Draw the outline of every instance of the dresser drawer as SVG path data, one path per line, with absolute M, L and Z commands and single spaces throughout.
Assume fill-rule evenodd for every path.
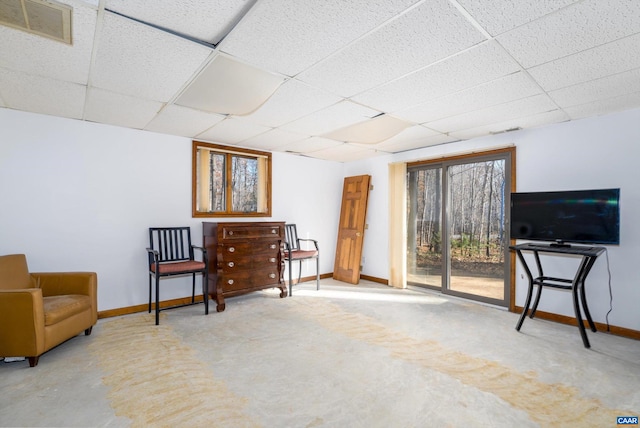
M 259 268 L 277 268 L 279 263 L 278 253 L 267 253 L 258 255 L 246 254 L 227 254 L 223 256 L 219 262 L 219 268 L 223 270 L 226 273 L 231 273 L 243 270 Z
M 251 255 L 269 253 L 277 254 L 280 249 L 280 241 L 276 239 L 274 240 L 268 240 L 266 239 L 253 242 L 242 241 L 234 242 L 226 242 L 220 245 L 220 253 L 225 257 L 229 255 Z
M 220 228 L 219 232 L 221 235 L 219 240 L 249 239 L 264 238 L 277 238 L 282 237 L 283 234 L 282 227 L 278 225 L 247 226 L 237 225 L 225 225 Z
M 268 285 L 272 285 L 275 287 L 279 285 L 279 274 L 278 269 L 275 267 L 271 269 L 267 268 L 229 272 L 224 272 L 220 285 L 222 288 L 223 292 L 242 290 L 257 287 L 262 287 Z

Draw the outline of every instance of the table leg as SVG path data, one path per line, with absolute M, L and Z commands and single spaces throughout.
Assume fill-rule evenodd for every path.
M 588 263 L 588 257 L 583 257 L 578 271 L 572 283 L 572 288 L 571 288 L 573 300 L 575 315 L 579 330 L 583 343 L 586 348 L 590 348 L 590 344 L 587 336 L 581 314 L 578 298 L 578 294 L 581 283 L 582 275 Z
M 586 318 L 593 333 L 598 331 L 597 330 L 590 314 L 588 307 L 586 298 L 585 285 L 585 280 L 597 258 L 589 257 L 589 259 L 581 273 L 580 280 L 580 295 L 583 309 L 585 313 Z
M 525 303 L 522 313 L 516 326 L 516 330 L 519 331 L 528 312 L 531 301 L 532 294 L 533 288 L 533 278 L 531 273 L 522 255 L 521 251 L 516 251 L 517 255 L 523 266 L 527 275 L 529 283 L 529 286 Z

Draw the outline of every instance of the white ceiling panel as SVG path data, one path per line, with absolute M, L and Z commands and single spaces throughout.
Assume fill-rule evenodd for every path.
M 297 153 L 306 154 L 333 147 L 340 145 L 344 143 L 329 139 L 320 137 L 311 137 L 301 141 L 293 142 L 295 143 L 287 144 L 279 149 L 286 152 Z
M 305 84 L 295 79 L 291 79 L 280 86 L 273 96 L 262 106 L 256 111 L 249 116 L 251 120 L 266 126 L 277 127 L 337 103 L 343 99 L 326 91 Z
M 319 64 L 299 75 L 300 80 L 332 91 L 342 96 L 349 97 L 393 79 L 397 78 L 468 48 L 486 39 L 450 2 L 443 0 L 433 0 L 423 3 L 361 39 Z
M 377 150 L 394 153 L 399 152 L 427 147 L 456 141 L 460 139 L 444 134 L 437 133 L 434 135 L 427 135 L 417 138 L 395 139 L 376 145 Z
M 91 77 L 94 86 L 147 99 L 166 102 L 174 96 L 179 89 L 189 81 L 211 53 L 210 49 L 110 13 L 105 13 L 104 22 L 97 49 L 95 63 Z
M 297 74 L 381 24 L 417 1 L 415 0 L 327 0 L 323 1 L 311 0 L 298 0 L 294 2 L 285 2 L 277 0 L 263 0 L 258 2 L 242 21 L 219 46 L 221 50 L 263 68 L 291 76 Z
M 632 109 L 640 107 L 640 92 L 635 92 L 599 101 L 565 108 L 564 111 L 569 115 L 571 119 L 578 119 L 608 114 L 614 112 Z
M 105 8 L 136 19 L 212 44 L 217 44 L 239 19 L 252 5 L 254 1 L 240 0 L 183 0 L 179 2 L 172 2 L 152 0 L 105 0 Z
M 204 139 L 209 141 L 218 142 L 229 144 L 238 144 L 247 139 L 263 133 L 271 129 L 255 123 L 245 118 L 233 117 L 228 117 L 208 130 L 197 136 L 200 139 Z
M 285 131 L 276 128 L 250 138 L 243 141 L 242 144 L 245 146 L 265 150 L 274 150 L 308 138 L 310 136 Z
M 488 124 L 498 123 L 509 120 L 559 109 L 547 95 L 536 95 L 531 97 L 506 103 L 475 111 L 442 119 L 437 121 L 429 122 L 423 125 L 438 131 L 451 133 L 457 131 L 478 127 Z
M 640 91 L 640 68 L 636 69 L 580 84 L 550 92 L 549 94 L 554 101 L 561 107 L 569 107 L 588 103 L 600 100 L 604 100 L 630 93 Z
M 516 128 L 531 128 L 546 124 L 558 123 L 569 120 L 569 116 L 564 112 L 560 110 L 545 112 L 503 121 L 489 125 L 484 125 L 479 127 L 467 129 L 460 131 L 450 133 L 453 138 L 464 140 L 492 134 L 499 133 Z
M 550 91 L 604 77 L 608 75 L 627 71 L 636 68 L 640 68 L 640 33 L 609 43 L 529 69 L 529 73 L 536 79 L 545 90 Z
M 133 97 L 99 89 L 94 88 L 90 88 L 87 95 L 87 99 L 85 109 L 85 120 L 125 127 L 137 129 L 143 129 L 152 119 L 162 107 L 162 103 Z
M 396 116 L 418 123 L 425 123 L 460 114 L 523 98 L 542 93 L 540 88 L 525 72 L 517 72 L 489 82 L 443 97 L 433 99 L 426 103 L 396 112 Z
M 352 98 L 357 102 L 389 112 L 395 112 L 405 107 L 419 104 L 516 72 L 522 68 L 495 42 L 488 42 L 481 44 L 452 57 L 404 77 L 368 91 Z
M 72 27 L 72 46 L 48 38 L 35 35 L 19 30 L 0 25 L 0 66 L 34 75 L 77 83 L 86 84 L 88 79 L 97 17 L 97 11 L 93 8 L 81 6 L 75 3 L 63 2 L 73 4 Z
M 146 127 L 146 130 L 168 134 L 195 137 L 221 121 L 226 117 L 218 114 L 200 111 L 176 105 L 166 105 L 160 112 Z
M 533 1 L 511 0 L 457 0 L 460 5 L 473 16 L 484 29 L 494 36 L 537 19 L 580 0 L 537 0 Z
M 287 124 L 281 127 L 282 129 L 308 135 L 316 136 L 353 124 L 358 123 L 378 115 L 380 112 L 349 101 L 343 101 L 324 109 L 313 113 L 302 118 Z
M 632 0 L 586 0 L 565 8 L 557 12 L 498 36 L 497 40 L 526 68 L 541 64 L 625 37 L 640 32 L 640 1 Z
M 428 138 L 438 135 L 443 135 L 438 132 L 420 125 L 415 125 L 404 130 L 395 136 L 373 146 L 378 149 L 384 149 L 402 143 L 402 144 L 409 143 L 418 143 L 424 141 Z
M 360 147 L 346 143 L 341 143 L 343 144 L 309 153 L 306 155 L 314 158 L 339 162 L 346 162 L 366 159 L 386 154 L 388 153 L 377 151 L 373 149 L 364 149 Z
M 0 68 L 0 95 L 6 106 L 14 109 L 76 119 L 81 119 L 82 115 L 86 92 L 86 86 L 38 76 L 33 76 L 18 72 Z

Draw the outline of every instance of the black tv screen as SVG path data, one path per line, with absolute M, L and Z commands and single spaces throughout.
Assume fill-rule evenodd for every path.
M 620 189 L 597 189 L 591 190 L 511 193 L 511 224 L 510 231 L 512 239 L 518 239 L 540 241 L 549 241 L 560 243 L 619 244 L 619 215 Z

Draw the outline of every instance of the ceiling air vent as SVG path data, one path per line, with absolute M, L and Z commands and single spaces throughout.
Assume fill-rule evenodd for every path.
M 72 7 L 52 1 L 40 0 L 0 0 L 0 24 L 23 30 L 30 33 L 46 37 L 69 44 L 72 44 L 71 35 L 71 19 Z

